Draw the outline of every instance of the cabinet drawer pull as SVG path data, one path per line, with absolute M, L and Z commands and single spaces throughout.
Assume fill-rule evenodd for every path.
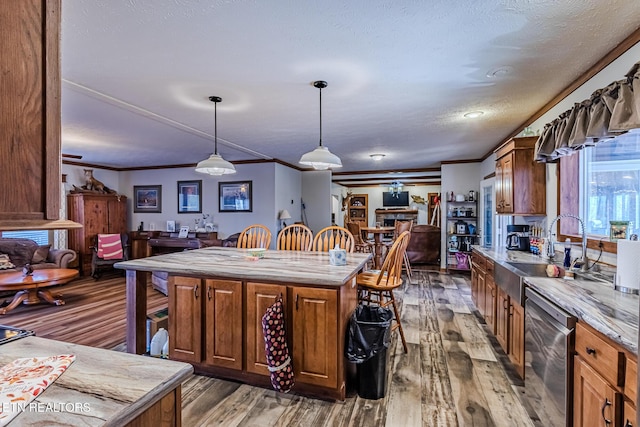
M 605 401 L 602 407 L 601 411 L 602 417 L 606 425 L 610 425 L 611 424 L 611 420 L 606 418 L 604 412 L 607 406 L 610 406 L 612 403 L 607 399 L 609 398 L 605 398 Z
M 298 304 L 299 296 L 297 293 L 296 296 L 295 301 L 296 311 L 298 311 Z
M 632 421 L 628 419 L 627 419 L 625 424 L 624 427 L 633 427 Z
M 199 285 L 196 285 L 194 288 L 194 297 L 196 300 L 199 296 L 198 292 L 199 288 Z
M 212 299 L 211 294 L 211 286 L 209 286 L 211 285 L 207 286 L 207 299 L 210 300 Z
M 586 347 L 586 353 L 589 355 L 594 355 L 596 354 L 596 350 L 592 348 L 588 347 Z

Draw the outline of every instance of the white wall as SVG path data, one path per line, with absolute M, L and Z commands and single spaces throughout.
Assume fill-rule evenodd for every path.
M 80 187 L 85 184 L 84 171 L 86 169 L 93 169 L 93 174 L 94 178 L 100 181 L 110 189 L 120 192 L 120 176 L 119 172 L 105 169 L 85 167 L 65 164 L 62 164 L 61 171 L 62 174 L 67 174 L 67 184 L 64 186 L 67 193 L 73 188 L 72 185 Z
M 291 219 L 285 221 L 287 225 L 302 221 L 301 214 L 302 180 L 302 172 L 279 164 L 275 164 L 275 214 L 277 219 L 280 212 L 285 209 L 290 213 Z
M 306 219 L 307 217 L 306 225 L 313 231 L 314 235 L 324 228 L 331 225 L 332 190 L 331 175 L 331 171 L 304 171 L 302 174 L 302 199 L 305 205 Z

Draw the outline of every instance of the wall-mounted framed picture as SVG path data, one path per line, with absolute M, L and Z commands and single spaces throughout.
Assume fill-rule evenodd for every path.
M 219 182 L 219 212 L 252 212 L 252 181 L 237 181 L 233 182 Z
M 202 213 L 202 194 L 201 190 L 202 186 L 202 180 L 196 180 L 192 181 L 177 181 L 178 189 L 178 213 Z
M 162 211 L 161 199 L 162 193 L 162 185 L 149 185 L 147 186 L 134 186 L 134 213 L 161 213 Z

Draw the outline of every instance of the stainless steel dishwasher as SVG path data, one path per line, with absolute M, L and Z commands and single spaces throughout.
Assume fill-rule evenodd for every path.
M 576 318 L 551 302 L 539 293 L 532 289 L 527 287 L 525 291 L 525 347 L 527 354 L 527 361 L 525 369 L 525 391 L 528 399 L 543 425 L 548 426 L 569 426 L 572 418 L 572 399 L 574 336 Z

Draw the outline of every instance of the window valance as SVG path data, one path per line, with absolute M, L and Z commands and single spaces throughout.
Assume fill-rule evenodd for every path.
M 546 124 L 536 144 L 535 153 L 535 160 L 539 162 L 554 162 L 562 156 L 570 155 L 587 146 L 594 145 L 602 141 L 611 139 L 632 129 L 640 128 L 640 62 L 637 62 L 626 75 L 625 79 L 616 81 L 603 88 L 594 91 L 590 98 L 576 104 L 550 123 Z

